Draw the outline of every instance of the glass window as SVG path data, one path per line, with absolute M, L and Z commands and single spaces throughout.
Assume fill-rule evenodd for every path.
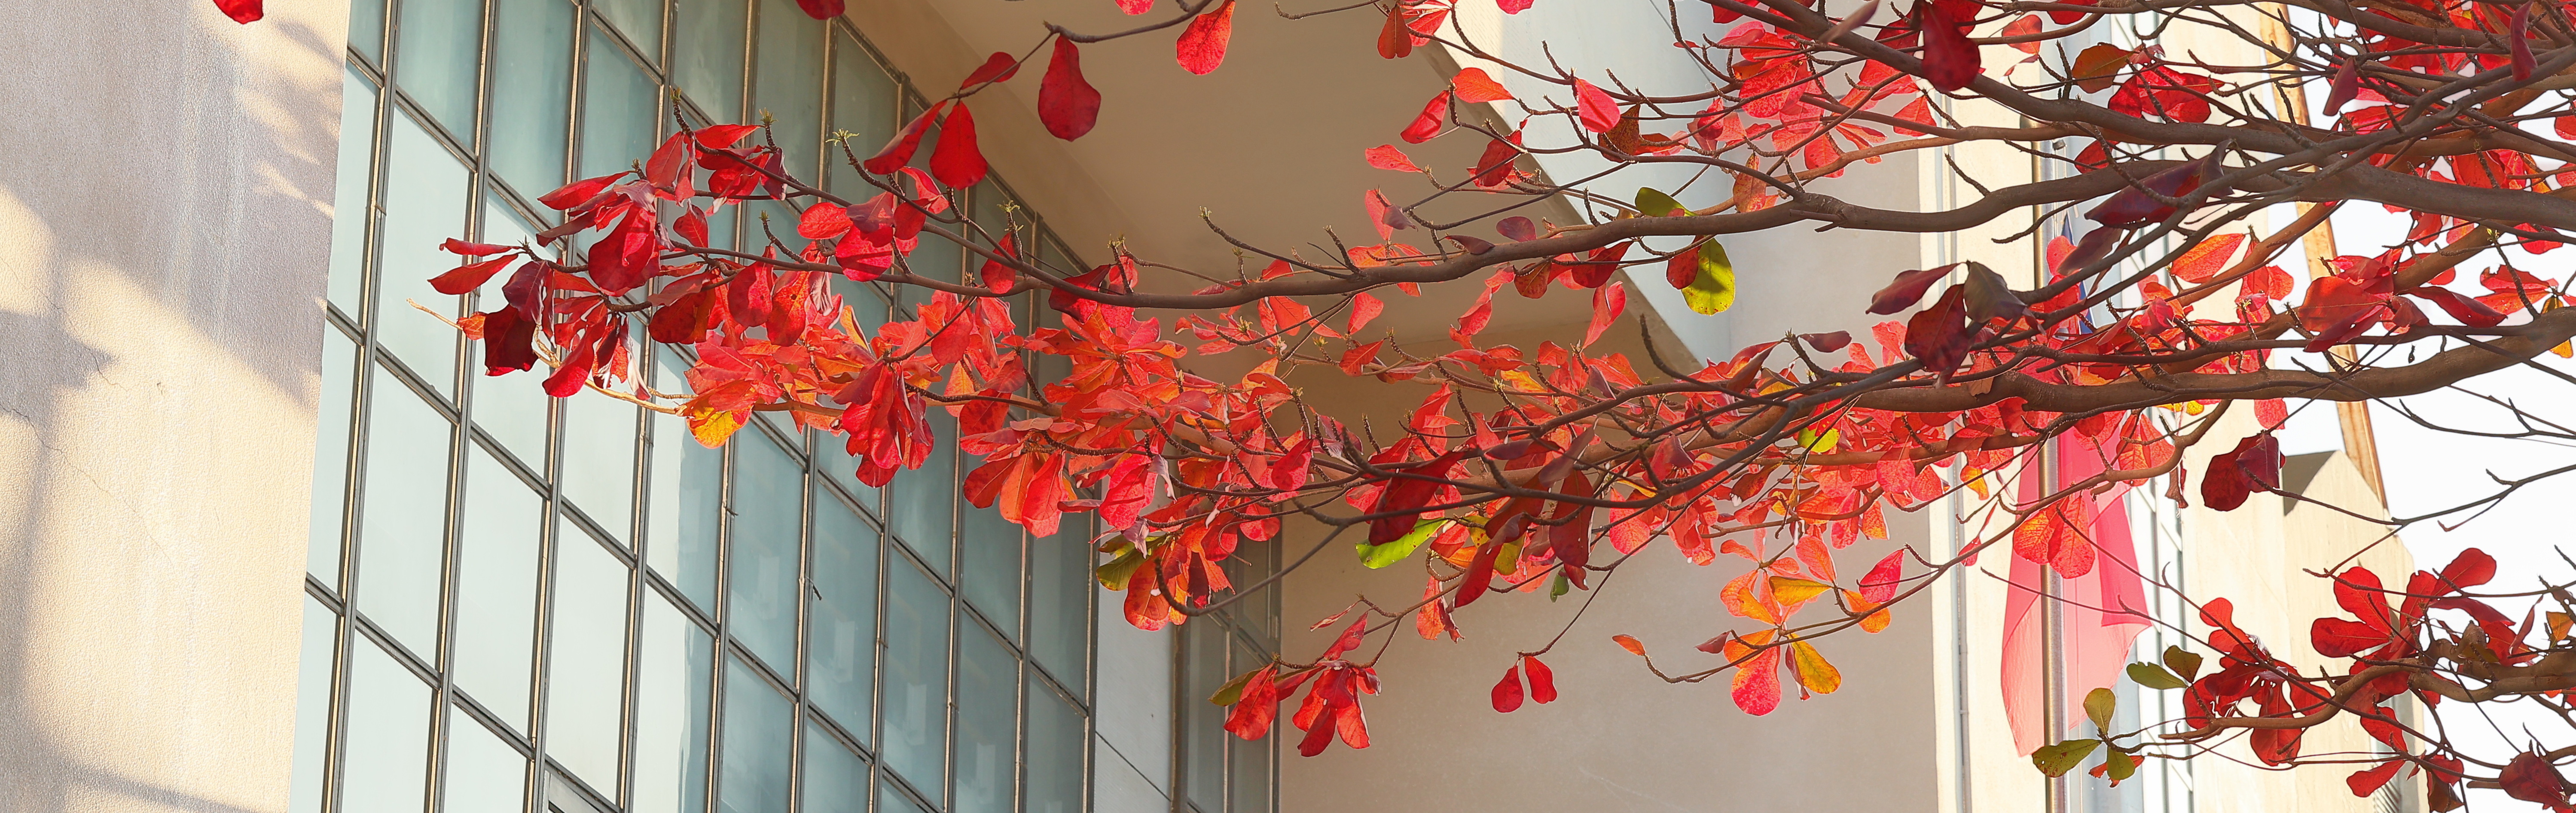
M 857 737 L 867 737 L 876 640 L 875 616 L 879 533 L 818 484 L 815 488 L 813 530 L 814 563 L 809 591 L 808 691 L 813 705 Z
M 503 813 L 525 809 L 528 758 L 468 715 L 457 714 L 450 717 L 448 752 L 441 808 L 452 813 Z
M 1225 801 L 1224 782 L 1226 733 L 1222 728 L 1224 709 L 1202 701 L 1232 677 L 1225 673 L 1229 630 L 1219 623 L 1193 623 L 1180 628 L 1182 652 L 1180 695 L 1177 699 L 1181 714 L 1182 793 L 1187 801 L 1205 813 L 1223 813 Z
M 384 216 L 373 329 L 379 342 L 442 397 L 452 391 L 459 334 L 454 327 L 413 306 L 413 302 L 449 318 L 460 316 L 460 297 L 440 294 L 428 284 L 430 279 L 456 266 L 458 257 L 436 249 L 444 240 L 464 234 L 471 185 L 468 169 L 406 114 L 392 116 L 383 194 Z
M 1067 515 L 1055 535 L 1031 540 L 1029 550 L 1031 561 L 1028 624 L 1028 647 L 1035 662 L 1078 697 L 1088 698 L 1087 680 L 1092 593 L 1100 588 L 1093 584 L 1093 552 L 1089 544 L 1091 525 L 1086 515 Z
M 759 123 L 763 111 L 775 119 L 771 129 L 783 154 L 783 166 L 790 175 L 811 182 L 814 178 L 823 114 L 822 83 L 824 45 L 829 26 L 803 13 L 794 0 L 757 0 L 759 13 L 758 57 L 754 64 L 756 110 L 748 123 Z
M 641 407 L 587 388 L 563 400 L 563 460 L 560 487 L 562 494 L 614 541 L 623 542 L 631 530 Z
M 961 595 L 1009 639 L 1016 641 L 1019 637 L 1022 586 L 1023 534 L 1020 526 L 1003 518 L 997 510 L 966 505 L 959 507 L 964 524 L 959 532 L 962 564 L 959 580 Z
M 442 570 L 451 425 L 389 372 L 379 367 L 372 385 L 359 557 L 359 580 L 354 592 L 359 610 L 403 645 L 426 660 L 436 657 Z
M 489 112 L 491 148 L 487 151 L 491 169 L 520 194 L 531 201 L 564 183 L 569 132 L 572 71 L 571 51 L 575 38 L 576 19 L 574 5 L 564 0 L 497 0 L 492 58 L 494 74 Z
M 842 33 L 835 36 L 832 60 L 833 79 L 831 125 L 836 134 L 847 133 L 847 151 L 835 147 L 827 161 L 831 168 L 828 189 L 840 195 L 863 194 L 869 187 L 850 163 L 849 152 L 863 158 L 874 154 L 895 133 L 898 87 L 894 80 L 857 41 Z
M 733 443 L 736 450 L 729 602 L 730 612 L 726 620 L 731 632 L 759 658 L 783 674 L 793 676 L 799 594 L 800 530 L 803 523 L 800 499 L 804 492 L 802 464 L 756 429 L 738 433 Z
M 350 48 L 371 63 L 381 65 L 381 57 L 385 15 L 385 5 L 383 0 L 353 0 L 351 7 L 348 37 Z
M 930 407 L 927 412 L 933 437 L 953 439 L 936 446 L 919 469 L 898 471 L 890 482 L 886 517 L 890 531 L 919 554 L 935 573 L 947 574 L 951 553 L 954 512 L 959 504 L 954 445 L 955 421 L 944 408 Z
M 818 726 L 808 724 L 805 733 L 803 809 L 817 813 L 856 813 L 866 810 L 868 799 L 868 768 L 858 755 Z
M 713 609 L 723 473 L 723 450 L 704 447 L 690 433 L 683 417 L 655 412 L 650 493 L 648 557 L 652 567 L 675 586 L 687 599 L 701 608 Z
M 307 561 L 308 573 L 329 587 L 338 588 L 348 471 L 357 348 L 338 328 L 325 324 L 313 486 L 313 504 L 309 524 Z
M 480 69 L 483 4 L 479 2 L 409 2 L 400 4 L 395 74 L 391 80 L 460 142 L 471 147 L 475 141 L 475 108 Z
M 533 471 L 544 472 L 546 464 L 548 415 L 555 399 L 543 392 L 543 381 L 549 370 L 543 367 L 496 376 L 482 375 L 479 356 L 470 363 L 473 398 L 472 413 L 474 424 L 503 445 L 508 454 Z M 512 246 L 531 239 L 534 235 L 512 210 L 487 197 L 481 240 Z M 515 266 L 511 273 L 497 274 L 477 291 L 475 309 L 486 312 L 500 310 L 508 303 L 501 289 L 516 271 Z
M 946 753 L 947 655 L 951 602 L 931 576 L 909 562 L 889 563 L 881 744 L 884 763 L 908 779 L 914 788 L 936 801 L 943 778 L 943 764 Z
M 1017 738 L 1018 662 L 1005 645 L 983 629 L 960 620 L 959 635 L 955 761 L 956 784 L 953 810 L 959 813 L 1012 813 Z
M 710 637 L 658 594 L 648 594 L 645 601 L 636 685 L 637 703 L 634 809 L 640 813 L 694 813 L 705 810 L 714 646 Z
M 747 6 L 745 0 L 692 0 L 679 4 L 673 26 L 673 63 L 670 70 L 674 81 L 702 111 L 720 123 L 736 122 L 741 116 L 746 49 Z
M 307 595 L 304 604 L 295 736 L 289 811 L 296 813 L 321 813 L 330 732 L 331 700 L 333 695 L 334 657 L 338 617 L 331 609 Z
M 617 787 L 629 570 L 589 536 L 568 523 L 556 523 L 556 568 L 552 614 L 546 723 L 547 753 L 593 789 Z
M 339 785 L 346 791 L 341 809 L 350 813 L 419 813 L 425 802 L 430 736 L 431 689 L 382 649 L 362 641 L 354 646 L 345 729 L 346 742 Z
M 740 660 L 730 660 L 727 678 L 719 810 L 725 813 L 784 813 L 788 809 L 790 749 L 794 723 L 792 707 L 771 685 Z
M 363 320 L 362 296 L 366 255 L 366 232 L 373 219 L 372 202 L 368 196 L 372 188 L 378 93 L 373 84 L 353 68 L 345 71 L 340 145 L 333 212 L 334 226 L 331 266 L 328 278 L 327 299 L 345 316 Z
M 877 813 L 926 813 L 925 809 L 903 794 L 901 790 L 892 782 L 888 781 L 879 784 Z
M 643 159 L 654 149 L 658 106 L 657 83 L 608 39 L 604 32 L 594 31 L 584 69 L 587 85 L 583 101 L 583 115 L 578 176 L 593 177 L 618 172 Z
M 507 725 L 521 732 L 528 730 L 541 538 L 544 522 L 543 499 L 479 446 L 468 453 L 464 505 L 458 538 L 458 568 L 453 675 L 456 685 Z
M 658 64 L 662 27 L 667 0 L 594 0 L 592 5 L 647 57 L 648 64 Z
M 1026 682 L 1026 813 L 1082 813 L 1085 770 L 1084 749 L 1087 738 L 1081 712 L 1069 701 L 1037 680 Z

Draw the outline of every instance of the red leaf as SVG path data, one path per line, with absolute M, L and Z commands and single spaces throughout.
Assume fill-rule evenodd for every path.
M 1902 568 L 1907 552 L 1901 549 L 1891 553 L 1878 562 L 1872 569 L 1862 576 L 1858 583 L 1859 591 L 1863 598 L 1874 604 L 1884 604 L 1896 595 L 1902 575 Z
M 1558 696 L 1553 680 L 1552 670 L 1535 657 L 1524 656 L 1523 661 L 1526 666 L 1531 698 L 1535 702 L 1542 704 L 1553 702 Z
M 550 395 L 557 398 L 566 398 L 580 392 L 589 377 L 594 361 L 593 345 L 587 341 L 576 345 L 560 367 L 544 381 L 544 390 Z
M 1365 150 L 1367 162 L 1374 167 L 1391 171 L 1418 172 L 1423 171 L 1394 145 L 1383 145 Z
M 692 206 L 673 224 L 673 230 L 691 245 L 703 246 L 708 244 L 710 236 L 707 220 L 703 212 Z
M 1935 3 L 1925 3 L 1918 22 L 1924 34 L 1923 61 L 1926 79 L 1938 90 L 1955 91 L 1964 88 L 1979 74 L 1981 67 L 1978 47 L 1968 37 L 1963 26 L 1955 21 Z
M 1528 9 L 1533 5 L 1534 0 L 1496 0 L 1498 6 L 1505 14 L 1515 14 Z
M 1439 134 L 1445 122 L 1452 93 L 1444 90 L 1432 99 L 1417 118 L 1399 135 L 1407 143 L 1422 143 Z
M 1116 0 L 1118 6 L 1125 13 L 1131 15 L 1141 15 L 1151 10 L 1155 0 Z
M 805 13 L 818 20 L 827 20 L 842 15 L 845 10 L 844 0 L 796 0 Z
M 1246 684 L 1224 725 L 1225 730 L 1247 740 L 1257 740 L 1266 735 L 1273 725 L 1281 698 L 1279 687 L 1274 675 L 1276 666 L 1266 666 L 1258 670 Z
M 484 315 L 483 330 L 485 346 L 484 361 L 487 375 L 497 376 L 512 371 L 524 371 L 532 368 L 538 359 L 533 347 L 536 324 L 524 318 L 516 307 L 505 307 Z
M 1434 480 L 1447 478 L 1455 464 L 1468 453 L 1463 451 L 1453 451 L 1406 470 L 1412 477 L 1393 478 L 1388 484 L 1369 513 L 1404 512 L 1374 520 L 1371 525 L 1370 544 L 1384 544 L 1401 538 L 1412 530 L 1421 508 L 1437 494 L 1443 484 Z
M 1598 340 L 1604 331 L 1622 315 L 1627 299 L 1625 284 L 1612 283 L 1595 290 L 1592 305 L 1592 316 L 1582 345 L 1589 346 Z
M 1604 91 L 1584 80 L 1575 79 L 1575 89 L 1579 117 L 1583 126 L 1595 133 L 1606 133 L 1616 128 L 1622 119 L 1622 115 L 1614 98 Z
M 1471 181 L 1480 187 L 1493 188 L 1502 186 L 1511 180 L 1513 163 L 1520 153 L 1520 148 L 1506 140 L 1495 139 L 1490 141 L 1473 170 Z M 1526 218 L 1514 218 L 1526 223 Z
M 2567 783 L 2551 762 L 2550 758 L 2535 753 L 2523 752 L 2516 755 L 2498 775 L 2497 782 L 2511 797 L 2519 800 L 2549 805 L 2554 809 L 2565 809 L 2569 790 Z
M 440 275 L 430 281 L 433 288 L 443 294 L 460 295 L 480 287 L 490 278 L 519 258 L 508 256 L 462 266 Z
M 948 103 L 944 100 L 933 105 L 905 127 L 877 154 L 863 162 L 863 169 L 872 174 L 892 174 L 911 162 L 926 131 Z
M 629 173 L 622 171 L 612 174 L 573 182 L 541 197 L 538 202 L 559 211 L 571 209 L 598 196 L 603 190 Z
M 1763 649 L 1742 664 L 1733 679 L 1732 698 L 1742 711 L 1755 716 L 1765 715 L 1776 709 L 1780 700 L 1778 669 L 1781 658 L 1781 650 L 1776 647 Z
M 452 238 L 443 241 L 442 250 L 459 255 L 479 257 L 513 250 L 513 246 L 490 244 L 470 243 Z
M 1900 272 L 1889 285 L 1874 294 L 1868 313 L 1883 315 L 1896 313 L 1916 304 L 1931 286 L 1943 280 L 1955 265 Z M 1688 279 L 1676 284 L 1676 288 L 1687 287 Z
M 1513 99 L 1512 94 L 1480 68 L 1470 67 L 1459 72 L 1451 81 L 1458 98 L 1463 102 L 1478 103 Z
M 1231 35 L 1235 0 L 1226 0 L 1213 11 L 1201 13 L 1191 21 L 1176 43 L 1176 58 L 1182 67 L 1193 74 L 1204 75 L 1217 69 L 1224 60 Z
M 696 131 L 696 140 L 699 146 L 708 149 L 725 149 L 731 147 L 749 134 L 759 129 L 758 125 L 736 124 L 707 126 Z
M 2443 288 L 2427 285 L 2407 292 L 2412 295 L 2430 301 L 2463 324 L 2478 327 L 2492 327 L 2501 323 L 2507 316 L 2479 300 Z
M 2272 430 L 2278 429 L 2286 422 L 2288 415 L 2286 404 L 2282 399 L 2262 399 L 2255 403 L 2255 413 L 2259 424 L 2263 429 Z
M 1043 78 L 1038 100 L 1039 115 L 1049 132 L 1062 140 L 1076 140 L 1089 132 L 1096 125 L 1102 97 L 1085 79 L 1081 71 L 1078 47 L 1069 40 L 1058 37 L 1047 72 Z M 1151 0 L 1133 0 L 1150 5 Z
M 2356 797 L 2369 797 L 2392 779 L 2401 767 L 2407 764 L 2405 760 L 2391 759 L 2376 766 L 2353 773 L 2347 777 L 2347 785 Z
M 978 147 L 974 121 L 969 107 L 960 102 L 942 123 L 942 132 L 929 163 L 931 172 L 941 182 L 955 188 L 969 187 L 984 179 L 989 171 L 989 165 Z
M 850 231 L 855 226 L 846 208 L 826 202 L 817 202 L 809 207 L 802 213 L 796 230 L 799 236 L 815 240 L 836 238 Z
M 2389 634 L 2362 622 L 2328 617 L 2314 619 L 2311 630 L 2311 643 L 2318 653 L 2333 658 L 2349 657 L 2376 649 L 2390 642 Z
M 1358 648 L 1364 640 L 1368 620 L 1364 616 L 1347 628 L 1321 656 L 1321 660 L 1330 660 L 1338 658 Z
M 2464 588 L 2482 585 L 2493 579 L 2497 572 L 2497 563 L 2491 556 L 2476 548 L 2468 548 L 2459 553 L 2440 573 L 2441 577 L 2455 587 Z
M 1404 24 L 1400 5 L 1398 10 L 1387 15 L 1377 39 L 1377 51 L 1384 59 L 1398 59 L 1411 54 L 1413 34 Z
M 1523 703 L 1523 687 L 1517 666 L 1508 668 L 1502 679 L 1491 689 L 1491 699 L 1493 707 L 1497 712 L 1508 713 L 1521 707 Z
M 264 16 L 264 0 L 214 0 L 220 11 L 237 23 L 246 24 L 261 20 Z
M 1019 65 L 1019 61 L 1007 52 L 995 52 L 960 84 L 960 90 L 983 84 L 1005 82 L 1015 76 Z
M 1369 323 L 1382 313 L 1384 306 L 1380 300 L 1363 292 L 1352 295 L 1349 321 L 1344 335 L 1354 336 Z
M 2530 3 L 2518 5 L 2509 19 L 2507 38 L 2512 79 L 2518 82 L 2530 80 L 2536 66 L 2534 56 L 2529 47 L 2527 36 L 2530 14 Z

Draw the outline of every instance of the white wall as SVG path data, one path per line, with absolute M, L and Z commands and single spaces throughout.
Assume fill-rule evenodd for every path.
M 319 310 L 330 244 L 346 1 L 271 0 L 268 21 L 239 27 L 202 0 L 142 3 L 18 0 L 0 29 L 10 68 L 0 72 L 0 140 L 12 153 L 0 166 L 0 342 L 16 350 L 0 375 L 0 632 L 0 810 L 283 810 L 287 803 L 322 318 Z

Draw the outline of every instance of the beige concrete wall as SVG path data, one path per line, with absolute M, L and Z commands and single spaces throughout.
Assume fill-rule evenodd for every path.
M 0 369 L 0 730 L 0 811 L 277 811 L 287 806 L 321 329 L 320 307 L 330 242 L 346 1 L 271 0 L 268 21 L 239 27 L 202 0 L 137 3 L 17 0 L 0 23 L 0 108 L 0 142 L 11 154 L 0 166 L 0 340 L 15 351 Z

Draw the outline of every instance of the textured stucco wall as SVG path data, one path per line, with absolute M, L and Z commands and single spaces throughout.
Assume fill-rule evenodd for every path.
M 0 108 L 0 141 L 10 152 L 0 167 L 0 342 L 14 351 L 0 370 L 0 731 L 0 811 L 277 811 L 287 806 L 321 322 L 318 309 L 328 256 L 346 3 L 339 0 L 271 0 L 268 21 L 239 27 L 202 0 L 15 0 L 0 23 Z

